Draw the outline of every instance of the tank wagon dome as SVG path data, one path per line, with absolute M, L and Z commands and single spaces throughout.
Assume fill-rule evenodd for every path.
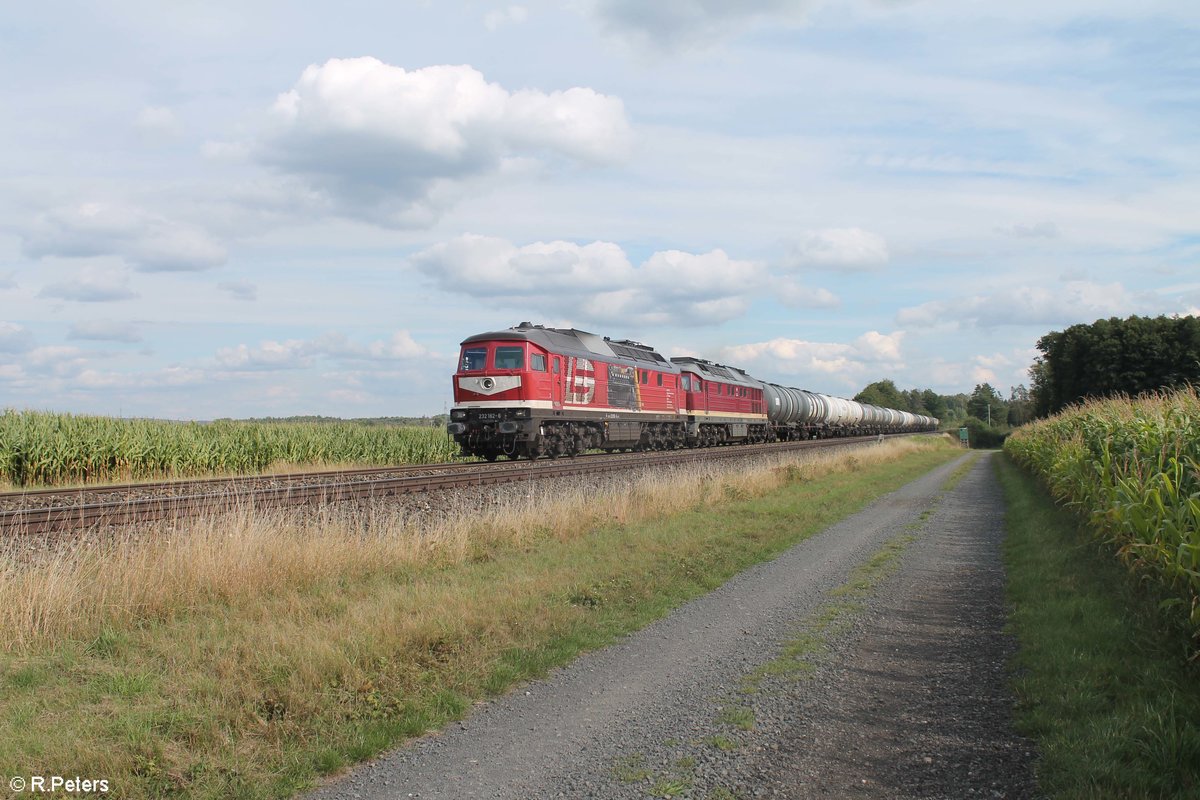
M 638 367 L 644 369 L 649 365 L 658 371 L 676 373 L 680 371 L 677 366 L 653 348 L 642 343 L 629 340 L 615 340 L 573 328 L 565 329 L 553 328 L 524 322 L 505 330 L 481 333 L 469 337 L 460 342 L 463 346 L 475 342 L 508 341 L 528 341 L 552 353 L 591 359 L 598 358 L 603 361 Z

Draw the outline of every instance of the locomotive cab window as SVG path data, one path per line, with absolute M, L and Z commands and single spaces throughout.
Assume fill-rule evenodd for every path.
M 546 355 L 535 353 L 530 356 L 531 369 L 537 371 L 546 372 L 547 370 Z
M 464 350 L 462 356 L 462 371 L 466 372 L 473 371 L 481 371 L 486 367 L 487 348 L 470 348 Z
M 494 360 L 494 367 L 497 369 L 522 369 L 524 365 L 523 351 L 522 347 L 501 346 L 496 348 Z

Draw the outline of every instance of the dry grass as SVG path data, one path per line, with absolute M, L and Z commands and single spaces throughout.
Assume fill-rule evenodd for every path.
M 8 715 L 0 724 L 0 774 L 91 774 L 116 780 L 115 797 L 276 797 L 461 713 L 472 702 L 645 622 L 931 467 L 962 451 L 906 439 L 844 452 L 813 454 L 756 468 L 700 469 L 562 490 L 531 485 L 489 508 L 416 521 L 381 507 L 354 512 L 330 511 L 319 520 L 280 513 L 236 515 L 206 520 L 169 536 L 129 537 L 0 570 L 0 701 Z
M 60 550 L 49 560 L 28 567 L 10 558 L 0 573 L 0 627 L 7 649 L 21 651 L 65 637 L 88 638 L 103 629 L 173 619 L 195 608 L 219 603 L 232 609 L 253 606 L 269 595 L 369 577 L 401 574 L 415 567 L 455 564 L 481 558 L 498 546 L 525 546 L 543 537 L 570 538 L 607 523 L 624 524 L 711 507 L 733 499 L 759 497 L 787 483 L 899 459 L 928 445 L 909 440 L 891 440 L 882 444 L 826 453 L 786 457 L 752 469 L 699 465 L 626 483 L 611 481 L 599 491 L 590 483 L 565 491 L 534 488 L 482 511 L 464 510 L 422 525 L 380 506 L 348 514 L 330 511 L 317 520 L 282 511 L 252 510 L 189 522 L 183 530 L 118 537 L 95 547 Z

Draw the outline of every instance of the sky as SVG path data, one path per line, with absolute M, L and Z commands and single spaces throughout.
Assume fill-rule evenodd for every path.
M 1121 0 L 742 0 L 573 0 L 569 2 L 365 2 L 54 1 L 5 7 L 0 22 L 0 318 L 0 407 L 184 419 L 312 414 L 351 417 L 439 414 L 452 405 L 451 380 L 461 339 L 527 321 L 646 342 L 667 355 L 694 355 L 742 367 L 761 379 L 849 397 L 877 379 L 954 394 L 988 381 L 1004 394 L 1027 378 L 1042 334 L 1112 316 L 1200 313 L 1200 3 Z

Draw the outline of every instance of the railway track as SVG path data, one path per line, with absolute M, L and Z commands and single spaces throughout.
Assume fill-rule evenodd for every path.
M 0 494 L 0 536 L 16 536 L 86 530 L 101 526 L 137 525 L 164 520 L 175 520 L 236 509 L 259 509 L 381 499 L 406 494 L 653 467 L 867 443 L 878 437 L 865 436 L 753 445 L 630 454 L 591 454 L 572 459 L 485 463 L 431 464 L 232 478 L 217 478 L 70 489 L 45 489 Z M 892 437 L 922 434 L 896 434 Z

